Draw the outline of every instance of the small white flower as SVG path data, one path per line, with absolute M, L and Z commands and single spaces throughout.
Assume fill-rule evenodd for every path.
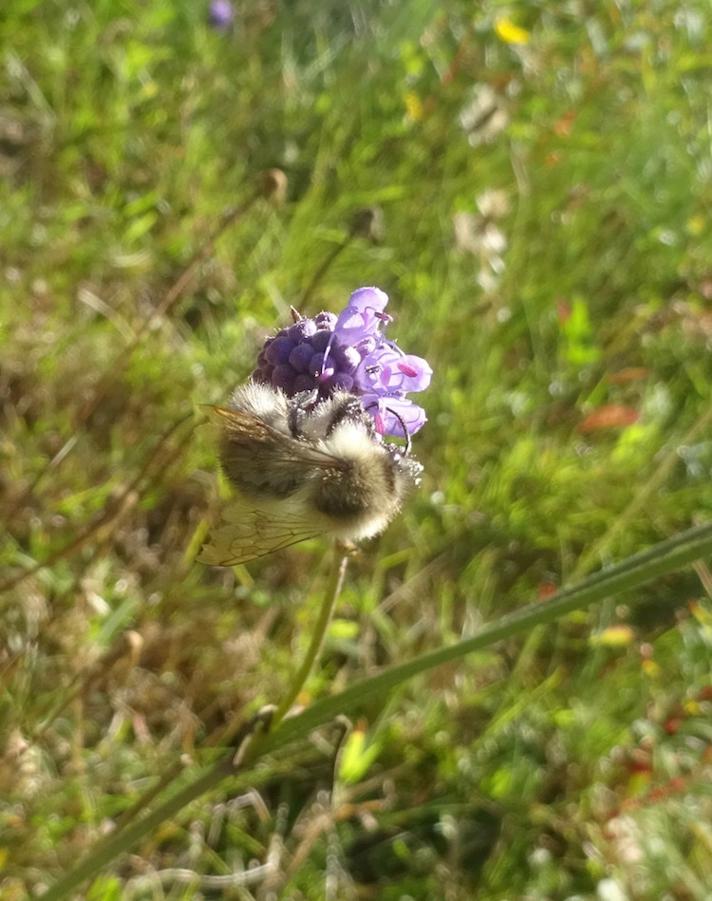
M 482 215 L 490 219 L 496 219 L 504 217 L 509 213 L 510 209 L 509 197 L 505 191 L 497 189 L 489 189 L 480 194 L 476 199 L 476 204 Z

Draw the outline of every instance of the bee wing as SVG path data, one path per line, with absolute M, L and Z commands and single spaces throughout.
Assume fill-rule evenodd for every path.
M 216 405 L 206 405 L 212 419 L 220 425 L 227 440 L 254 453 L 257 445 L 261 452 L 269 453 L 269 463 L 285 464 L 300 463 L 318 467 L 343 469 L 344 463 L 336 457 L 316 447 L 310 442 L 296 439 L 273 427 L 258 417 L 242 410 Z
M 222 510 L 222 524 L 211 531 L 209 540 L 203 547 L 197 561 L 208 565 L 227 566 L 242 564 L 324 533 L 325 529 L 304 515 L 284 509 L 273 509 L 268 506 L 258 506 L 244 498 L 238 497 Z

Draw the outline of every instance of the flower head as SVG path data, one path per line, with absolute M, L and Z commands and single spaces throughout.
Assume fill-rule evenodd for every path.
M 377 433 L 398 437 L 408 437 L 420 429 L 426 420 L 425 411 L 406 397 L 408 393 L 424 390 L 430 383 L 432 369 L 424 359 L 404 353 L 395 342 L 386 338 L 383 332 L 392 319 L 385 311 L 389 296 L 376 287 L 364 287 L 353 292 L 346 307 L 339 315 L 323 311 L 313 318 L 298 318 L 295 323 L 267 339 L 259 356 L 253 379 L 281 389 L 289 396 L 305 391 L 315 391 L 318 398 L 325 398 L 337 390 L 344 390 L 359 396 L 364 407 L 373 417 Z

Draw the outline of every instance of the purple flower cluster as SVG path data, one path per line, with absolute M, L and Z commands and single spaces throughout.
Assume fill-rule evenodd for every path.
M 383 331 L 392 318 L 384 312 L 389 297 L 377 287 L 363 287 L 353 293 L 346 308 L 338 317 L 334 313 L 322 312 L 313 318 L 302 318 L 265 341 L 252 379 L 283 389 L 288 396 L 315 389 L 320 397 L 327 397 L 338 389 L 355 393 L 373 418 L 379 434 L 402 437 L 416 433 L 426 421 L 425 411 L 406 397 L 408 393 L 424 390 L 430 383 L 432 370 L 424 359 L 402 352 L 395 342 L 385 338 Z

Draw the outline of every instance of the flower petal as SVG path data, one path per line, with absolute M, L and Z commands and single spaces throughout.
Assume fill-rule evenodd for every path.
M 379 325 L 374 318 L 369 316 L 365 313 L 353 307 L 347 307 L 338 318 L 335 329 L 333 334 L 341 339 L 350 343 L 355 343 L 361 336 L 365 336 L 370 328 Z
M 353 292 L 349 299 L 348 307 L 352 307 L 360 311 L 372 310 L 378 312 L 382 312 L 385 308 L 388 302 L 388 295 L 380 289 L 376 287 L 362 287 Z
M 359 340 L 380 330 L 382 323 L 390 318 L 383 311 L 388 302 L 388 296 L 378 288 L 372 287 L 365 287 L 359 289 L 351 294 L 348 305 L 339 316 L 334 327 L 334 335 L 349 343 L 354 344 Z
M 403 429 L 404 424 L 409 435 L 413 435 L 423 426 L 427 419 L 425 412 L 422 408 L 404 397 L 379 395 L 374 393 L 362 395 L 362 400 L 364 407 L 374 418 L 376 429 L 380 434 L 396 437 L 405 437 Z
M 357 371 L 357 383 L 363 390 L 372 390 L 378 393 L 404 393 L 424 390 L 429 386 L 432 375 L 432 369 L 425 359 L 417 356 L 404 354 L 394 346 L 383 342 L 364 358 Z
M 424 391 L 429 386 L 432 375 L 432 369 L 425 359 L 414 355 L 405 355 L 399 359 L 391 376 L 391 388 L 406 392 Z
M 392 372 L 401 357 L 391 346 L 382 341 L 369 353 L 363 358 L 357 370 L 356 381 L 359 387 L 365 391 L 372 391 L 379 394 L 389 391 L 389 382 Z

